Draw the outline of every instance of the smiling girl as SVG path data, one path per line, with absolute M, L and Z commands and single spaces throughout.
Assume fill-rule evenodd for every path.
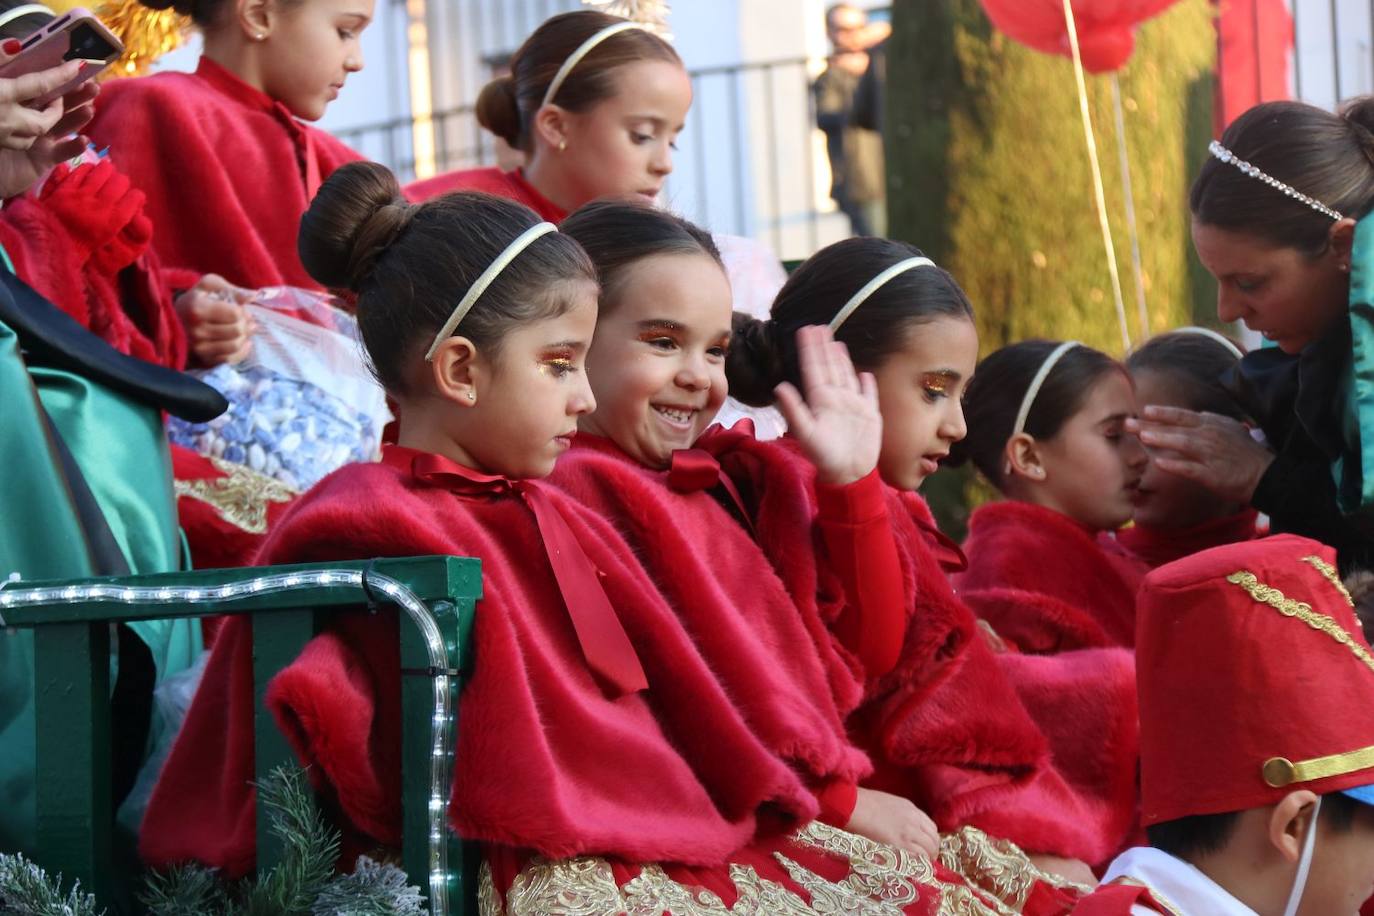
M 488 83 L 477 101 L 478 122 L 526 156 L 526 165 L 511 172 L 488 168 L 449 173 L 409 185 L 405 193 L 416 201 L 459 188 L 477 189 L 518 200 L 555 223 L 585 203 L 606 196 L 654 201 L 672 170 L 676 138 L 683 128 L 692 99 L 691 82 L 678 55 L 667 42 L 634 22 L 586 9 L 554 16 L 538 27 L 511 58 L 511 74 Z
M 978 508 L 972 515 L 965 545 L 970 567 L 954 580 L 967 602 L 1002 635 L 1027 652 L 1052 652 L 1087 646 L 1131 646 L 1134 642 L 1134 595 L 1144 570 L 1102 539 L 1131 520 L 1138 488 L 1149 460 L 1144 448 L 1125 423 L 1137 413 L 1131 380 L 1124 367 L 1104 354 L 1074 342 L 1029 341 L 1007 346 L 983 360 L 963 399 L 971 433 L 955 450 L 960 460 L 969 459 L 1005 498 Z

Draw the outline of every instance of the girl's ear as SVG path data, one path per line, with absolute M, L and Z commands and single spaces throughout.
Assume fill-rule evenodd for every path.
M 1043 481 L 1046 477 L 1046 471 L 1039 446 L 1034 438 L 1025 432 L 1015 434 L 1009 439 L 1004 451 L 1004 479 L 1023 478 L 1038 482 Z
M 436 395 L 461 407 L 472 407 L 477 404 L 479 385 L 487 380 L 489 373 L 475 345 L 467 338 L 460 336 L 447 338 L 438 348 L 430 365 L 430 379 Z
M 276 0 L 238 0 L 235 4 L 235 25 L 250 41 L 262 41 L 271 34 L 274 18 Z
M 532 134 L 552 149 L 560 151 L 566 149 L 571 119 L 571 113 L 554 104 L 543 105 L 535 114 L 531 126 Z
M 1354 235 L 1356 222 L 1353 218 L 1347 217 L 1335 223 L 1329 231 L 1329 242 L 1332 251 L 1343 271 L 1349 271 L 1351 263 Z

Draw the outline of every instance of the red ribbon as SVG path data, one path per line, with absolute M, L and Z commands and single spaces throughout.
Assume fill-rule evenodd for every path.
M 698 439 L 695 448 L 675 450 L 672 454 L 667 480 L 670 488 L 681 493 L 697 492 L 720 486 L 738 511 L 738 518 L 753 537 L 754 533 L 753 521 L 740 492 L 732 478 L 722 470 L 717 455 L 730 449 L 741 440 L 755 438 L 752 421 L 742 420 L 729 429 L 713 426 Z
M 518 494 L 534 514 L 542 542 L 584 657 L 590 669 L 620 696 L 646 689 L 648 684 L 646 675 L 628 635 L 611 605 L 599 580 L 599 573 L 547 491 L 534 481 L 512 481 L 502 477 L 483 475 L 467 469 L 444 457 L 428 453 L 418 453 L 412 458 L 411 471 L 415 477 L 463 496 Z

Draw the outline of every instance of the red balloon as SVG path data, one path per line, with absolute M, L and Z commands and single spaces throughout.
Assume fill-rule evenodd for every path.
M 1089 72 L 1100 73 L 1117 70 L 1126 63 L 1134 49 L 1134 33 L 1138 24 L 1160 13 L 1177 0 L 1071 0 L 1083 65 Z M 1062 0 L 979 0 L 995 28 L 1017 41 L 1042 52 L 1072 56 Z

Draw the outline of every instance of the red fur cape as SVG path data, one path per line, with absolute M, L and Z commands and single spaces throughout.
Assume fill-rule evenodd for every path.
M 1151 569 L 1155 568 L 1213 547 L 1255 539 L 1263 534 L 1258 528 L 1258 512 L 1252 508 L 1247 508 L 1239 513 L 1210 521 L 1188 528 L 1162 528 L 1136 524 L 1116 532 L 1115 540 L 1121 548 Z
M 335 138 L 294 118 L 285 107 L 203 56 L 195 73 L 164 73 L 106 83 L 96 105 L 96 115 L 86 131 L 98 145 L 109 147 L 111 159 L 148 195 L 147 212 L 154 225 L 153 246 L 166 266 L 179 272 L 170 280 L 178 288 L 190 287 L 201 273 L 219 273 L 232 283 L 251 288 L 284 284 L 319 289 L 299 261 L 296 242 L 300 220 L 319 185 L 338 166 L 362 157 Z
M 788 828 L 815 817 L 817 800 L 792 770 L 756 738 L 745 718 L 611 526 L 552 490 L 552 497 L 591 559 L 649 677 L 649 690 L 612 700 L 602 693 L 583 659 L 530 510 L 517 496 L 470 498 L 425 484 L 403 467 L 408 449 L 388 449 L 387 464 L 351 465 L 333 473 L 294 505 L 266 542 L 260 560 L 272 563 L 445 553 L 482 558 L 484 598 L 477 604 L 475 667 L 461 697 L 461 726 L 449 820 L 463 836 L 561 857 L 593 852 L 638 861 L 720 862 L 759 832 Z M 395 615 L 337 617 L 269 687 L 269 704 L 300 754 L 319 776 L 349 825 L 376 841 L 395 843 L 399 835 L 399 680 Z M 247 618 L 233 618 L 216 641 L 202 685 L 153 794 L 142 830 L 140 852 L 154 866 L 192 858 L 241 875 L 253 864 L 251 632 Z
M 404 190 L 407 198 L 415 202 L 421 202 L 452 191 L 465 190 L 479 191 L 519 202 L 529 207 L 546 220 L 559 224 L 568 215 L 566 211 L 545 197 L 527 181 L 522 171 L 503 172 L 495 167 L 451 172 L 411 183 Z
M 917 495 L 887 489 L 888 507 L 902 563 L 907 624 L 898 663 L 891 672 L 867 683 L 862 703 L 849 720 L 851 734 L 872 756 L 877 771 L 864 785 L 910 798 L 930 814 L 944 831 L 971 824 L 1031 850 L 1102 863 L 1118 851 L 1135 818 L 1138 747 L 1134 671 L 1130 654 L 1116 649 L 1050 659 L 995 652 L 978 628 L 975 616 L 951 589 L 942 559 L 962 560 L 956 547 L 942 538 L 925 503 Z M 722 465 L 750 496 L 759 543 L 790 587 L 806 588 L 808 568 L 827 566 L 811 535 L 816 506 L 813 468 L 787 439 L 778 444 L 731 436 L 732 450 L 720 454 Z
M 846 738 L 843 718 L 859 697 L 860 687 L 836 642 L 830 639 L 816 602 L 799 606 L 740 524 L 706 491 L 679 493 L 669 487 L 666 473 L 643 467 L 606 439 L 579 433 L 573 449 L 560 460 L 549 483 L 620 528 L 642 567 L 671 605 L 707 659 L 745 711 L 752 727 L 779 754 L 807 772 L 816 784 L 836 779 L 853 783 L 870 771 L 869 761 Z
M 955 577 L 955 585 L 965 601 L 1003 637 L 1024 651 L 1046 653 L 1075 648 L 1134 645 L 1135 597 L 1146 567 L 1060 512 L 1028 503 L 1008 500 L 982 505 L 971 515 L 965 547 L 969 568 Z

